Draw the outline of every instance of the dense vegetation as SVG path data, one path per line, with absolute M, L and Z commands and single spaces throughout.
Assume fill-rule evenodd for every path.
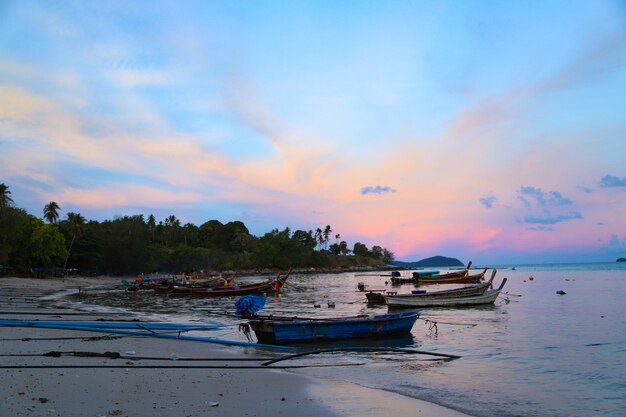
M 244 223 L 235 221 L 224 224 L 217 220 L 210 220 L 199 226 L 189 223 L 182 225 L 174 214 L 159 222 L 151 215 L 146 218 L 142 215 L 126 216 L 100 222 L 86 219 L 78 213 L 69 212 L 62 220 L 59 215 L 60 207 L 52 201 L 43 208 L 43 219 L 38 218 L 15 206 L 7 186 L 0 183 L 0 268 L 6 273 L 24 273 L 47 274 L 74 268 L 84 274 L 133 274 L 152 271 L 187 272 L 206 270 L 232 270 L 293 267 L 330 268 L 383 265 L 393 260 L 393 252 L 379 246 L 368 247 L 357 241 L 350 250 L 338 233 L 334 235 L 330 225 L 314 231 L 275 229 L 259 237 L 250 234 Z

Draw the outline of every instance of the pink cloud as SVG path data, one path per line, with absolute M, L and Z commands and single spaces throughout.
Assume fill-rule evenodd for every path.
M 174 205 L 178 203 L 189 203 L 198 202 L 204 200 L 204 196 L 196 193 L 188 192 L 169 192 L 159 188 L 129 184 L 117 186 L 113 189 L 109 187 L 93 188 L 86 190 L 71 188 L 60 188 L 51 193 L 46 196 L 49 201 L 55 201 L 62 207 L 66 205 L 88 208 L 115 208 L 128 206 L 143 207 L 157 207 L 161 206 Z

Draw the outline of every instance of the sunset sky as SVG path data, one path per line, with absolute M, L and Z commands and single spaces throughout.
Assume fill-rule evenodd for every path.
M 99 221 L 121 215 L 154 214 L 159 221 L 174 213 L 183 223 L 242 220 L 257 237 L 274 228 L 313 229 L 329 224 L 351 247 L 356 241 L 388 247 L 399 260 L 416 260 L 440 254 L 479 264 L 613 261 L 626 254 L 626 2 L 622 1 L 116 1 L 21 1 L 0 0 L 0 182 L 9 186 L 14 204 L 41 218 L 44 204 L 57 201 L 62 219 L 70 210 Z

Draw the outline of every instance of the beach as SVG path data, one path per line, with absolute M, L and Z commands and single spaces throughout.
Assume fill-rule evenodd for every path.
M 454 410 L 384 390 L 368 388 L 336 379 L 306 376 L 293 369 L 271 369 L 260 364 L 278 353 L 253 347 L 227 346 L 191 341 L 68 330 L 2 326 L 0 341 L 2 362 L 0 395 L 4 400 L 0 405 L 1 416 L 278 416 L 419 416 L 461 417 L 465 415 Z M 120 283 L 118 278 L 55 278 L 37 279 L 0 278 L 0 319 L 8 320 L 78 321 L 82 320 L 117 321 L 138 318 L 91 310 L 89 306 L 66 308 L 49 296 L 68 290 L 82 291 L 100 286 L 105 287 Z M 337 367 L 337 376 L 341 373 L 341 367 Z

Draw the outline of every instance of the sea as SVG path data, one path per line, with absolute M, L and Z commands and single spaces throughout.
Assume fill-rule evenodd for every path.
M 458 355 L 459 359 L 444 361 L 429 356 L 394 352 L 340 352 L 321 359 L 327 363 L 352 361 L 367 366 L 313 367 L 296 371 L 312 376 L 338 379 L 373 388 L 391 391 L 446 406 L 476 417 L 549 416 L 559 417 L 588 416 L 621 417 L 626 416 L 626 263 L 589 263 L 585 264 L 497 265 L 496 286 L 506 277 L 508 281 L 494 306 L 418 309 L 420 317 L 414 326 L 410 337 L 388 342 L 358 342 L 358 346 L 391 347 Z M 415 289 L 413 284 L 391 286 L 388 272 L 321 274 L 293 274 L 279 295 L 269 296 L 261 313 L 313 317 L 331 317 L 387 313 L 386 305 L 368 305 L 364 293 L 356 289 L 361 282 L 369 289 L 383 289 L 405 293 Z M 236 298 L 197 298 L 155 295 L 150 291 L 127 292 L 121 287 L 107 290 L 85 291 L 71 296 L 71 301 L 117 312 L 132 312 L 144 318 L 180 322 L 216 322 L 225 325 L 223 330 L 211 332 L 210 337 L 246 342 L 246 336 L 239 331 L 240 320 L 234 316 Z M 259 276 L 238 279 L 240 283 L 261 281 L 268 278 Z M 452 288 L 451 284 L 419 288 L 433 290 Z M 347 346 L 350 342 L 336 343 L 324 347 Z M 411 271 L 402 271 L 402 276 L 411 276 Z

